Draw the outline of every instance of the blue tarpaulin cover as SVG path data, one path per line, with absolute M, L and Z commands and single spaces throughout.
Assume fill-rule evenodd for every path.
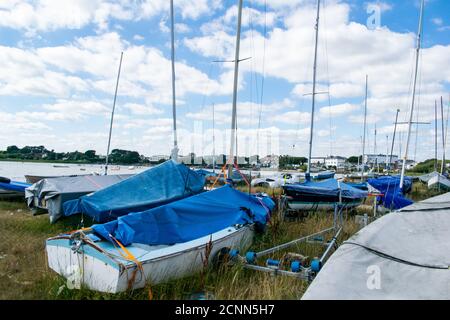
M 106 240 L 111 241 L 109 233 L 123 244 L 139 243 L 152 245 L 182 243 L 202 237 L 236 224 L 242 224 L 257 223 L 266 224 L 270 212 L 275 206 L 274 202 L 268 197 L 262 199 L 236 190 L 227 185 L 219 188 L 142 212 L 132 213 L 107 223 L 94 225 L 92 227 L 95 232 Z
M 67 216 L 79 213 L 82 213 L 91 217 L 98 222 L 104 222 L 116 219 L 118 217 L 133 212 L 142 211 L 193 195 L 203 191 L 205 180 L 204 176 L 199 175 L 182 164 L 169 160 L 132 177 L 88 195 L 83 196 L 78 199 L 70 201 L 64 203 L 64 214 Z
M 368 183 L 374 188 L 381 192 L 384 196 L 377 199 L 381 200 L 385 208 L 394 209 L 399 209 L 404 207 L 413 203 L 411 200 L 404 197 L 403 194 L 408 192 L 412 189 L 412 179 L 409 177 L 404 177 L 403 193 L 400 189 L 400 176 L 383 176 L 378 178 L 368 179 Z
M 304 194 L 322 196 L 339 196 L 339 189 L 340 187 L 342 197 L 350 199 L 359 199 L 367 197 L 367 192 L 353 187 L 343 182 L 339 182 L 335 179 L 329 179 L 321 181 L 306 181 L 302 183 L 296 184 L 286 185 L 282 187 L 287 190 L 291 189 L 300 192 Z
M 199 169 L 195 170 L 195 172 L 206 177 L 210 177 L 210 176 L 214 177 L 217 176 L 217 173 L 214 173 L 214 172 L 203 169 Z

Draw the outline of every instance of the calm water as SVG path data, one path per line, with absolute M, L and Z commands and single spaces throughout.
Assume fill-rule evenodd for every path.
M 57 176 L 83 174 L 90 174 L 95 172 L 100 173 L 104 172 L 104 165 L 82 164 L 72 164 L 50 163 L 19 162 L 0 161 L 0 176 L 9 178 L 15 181 L 25 181 L 25 175 Z M 132 174 L 141 172 L 148 168 L 148 167 L 135 166 L 132 170 L 127 166 L 118 166 L 114 165 L 109 167 L 108 173 L 112 175 L 115 174 Z M 54 167 L 56 166 L 65 166 L 63 167 Z
M 98 173 L 102 174 L 104 171 L 104 165 L 84 164 L 72 164 L 50 163 L 18 162 L 0 161 L 0 176 L 9 178 L 15 181 L 25 181 L 25 175 L 55 176 Z M 116 174 L 128 174 L 139 173 L 149 168 L 148 167 L 140 166 L 135 166 L 131 168 L 128 166 L 119 166 L 113 165 L 109 167 L 108 173 L 111 175 Z M 278 172 L 275 170 L 266 170 L 258 172 L 252 171 L 252 176 L 259 175 L 265 177 L 272 176 Z M 241 170 L 245 174 L 251 173 L 247 170 Z M 337 178 L 342 175 L 336 175 Z M 215 171 L 220 172 L 220 169 Z

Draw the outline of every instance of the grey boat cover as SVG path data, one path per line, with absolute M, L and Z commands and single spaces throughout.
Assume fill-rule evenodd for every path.
M 305 293 L 302 298 L 306 300 L 317 299 L 352 299 L 450 299 L 450 192 L 411 205 L 382 217 L 367 226 L 341 245 L 325 264 Z
M 115 175 L 99 176 L 91 175 L 67 177 L 47 178 L 39 181 L 25 190 L 25 198 L 29 208 L 40 208 L 47 209 L 49 214 L 50 222 L 53 223 L 63 216 L 63 203 L 69 200 L 76 199 L 82 196 L 96 191 L 117 183 L 132 176 L 133 175 L 128 174 L 124 175 Z

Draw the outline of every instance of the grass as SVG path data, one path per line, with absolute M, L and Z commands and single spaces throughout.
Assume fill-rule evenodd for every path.
M 117 294 L 107 294 L 91 291 L 83 288 L 79 290 L 69 290 L 65 285 L 65 280 L 47 267 L 45 252 L 45 239 L 51 236 L 79 228 L 78 221 L 74 219 L 64 219 L 51 226 L 47 215 L 32 216 L 24 203 L 0 201 L 0 299 L 102 299 L 106 300 L 117 299 L 154 299 L 195 299 L 199 294 L 208 296 L 209 298 L 231 300 L 236 299 L 299 299 L 309 285 L 306 281 L 289 277 L 275 276 L 246 269 L 239 265 L 212 267 L 205 269 L 203 273 L 134 291 Z M 258 251 L 322 230 L 332 225 L 332 217 L 329 213 L 317 212 L 297 221 L 290 222 L 282 221 L 275 213 L 264 234 L 257 235 L 251 250 Z M 297 246 L 271 256 L 279 259 L 289 252 L 298 252 L 311 258 L 319 256 L 324 249 L 317 245 L 303 243 Z M 354 213 L 346 213 L 344 227 L 339 240 L 345 240 L 358 231 L 360 226 L 355 223 Z M 438 194 L 437 191 L 428 190 L 425 185 L 415 182 L 411 195 L 415 201 Z M 257 188 L 258 192 L 264 192 L 278 197 L 281 191 L 261 188 Z M 370 206 L 359 208 L 358 213 L 371 213 Z M 367 205 L 374 203 L 369 199 Z

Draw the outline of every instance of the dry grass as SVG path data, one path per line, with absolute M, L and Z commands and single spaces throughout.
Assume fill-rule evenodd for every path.
M 186 278 L 172 281 L 149 288 L 114 295 L 94 292 L 86 289 L 72 290 L 65 288 L 63 279 L 48 269 L 44 250 L 45 239 L 56 234 L 74 229 L 73 221 L 63 221 L 51 226 L 46 215 L 32 217 L 23 203 L 0 202 L 0 299 L 148 299 L 150 289 L 154 299 L 180 299 L 193 298 L 196 293 L 206 293 L 211 297 L 218 299 L 298 299 L 309 285 L 304 281 L 280 276 L 274 277 L 268 274 L 244 269 L 241 265 L 225 266 L 218 268 L 208 268 L 203 276 L 196 275 Z M 296 222 L 284 222 L 274 216 L 266 232 L 262 235 L 257 236 L 251 249 L 257 251 L 324 229 L 332 225 L 332 219 L 328 213 L 317 213 Z M 289 250 L 298 251 L 311 257 L 319 255 L 318 245 L 303 244 Z M 357 231 L 357 226 L 352 222 L 352 218 L 348 217 L 342 240 Z
M 195 299 L 196 294 L 206 295 L 210 298 L 231 300 L 236 299 L 299 299 L 308 286 L 307 282 L 289 277 L 275 276 L 243 268 L 242 265 L 224 266 L 217 268 L 208 268 L 202 276 L 196 275 L 143 289 L 114 295 L 95 292 L 86 289 L 70 290 L 64 287 L 65 280 L 48 269 L 44 249 L 46 238 L 78 227 L 75 220 L 63 220 L 51 226 L 46 215 L 32 217 L 24 203 L 12 202 L 0 202 L 0 299 L 148 299 L 150 290 L 154 299 Z M 316 212 L 298 221 L 290 222 L 283 221 L 274 215 L 265 233 L 256 237 L 251 250 L 258 251 L 328 228 L 333 224 L 332 213 Z M 319 256 L 324 248 L 313 244 L 304 243 L 272 256 L 280 259 L 285 252 L 298 252 L 311 258 Z M 344 231 L 341 235 L 339 241 L 345 240 L 358 231 L 359 227 L 354 221 L 353 212 L 344 213 L 345 223 Z M 415 183 L 410 196 L 417 201 L 437 194 L 438 192 L 429 189 L 419 183 Z M 252 188 L 253 192 L 265 192 L 276 197 L 281 194 L 281 189 L 273 190 L 265 188 Z M 367 199 L 366 206 L 358 209 L 358 213 L 371 213 L 372 199 Z

